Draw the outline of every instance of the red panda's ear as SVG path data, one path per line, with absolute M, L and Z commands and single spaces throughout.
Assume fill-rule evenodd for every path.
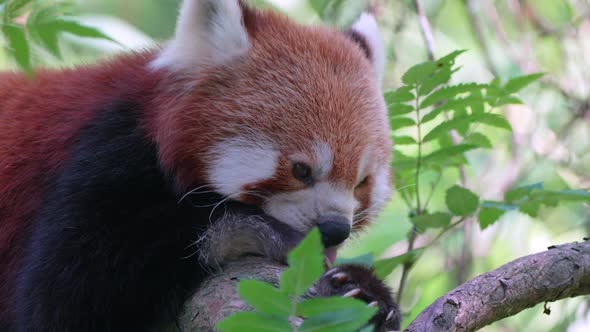
M 364 12 L 356 22 L 355 22 L 347 33 L 354 41 L 358 43 L 365 52 L 367 56 L 371 61 L 376 75 L 380 82 L 383 77 L 386 59 L 384 43 L 376 21 L 373 15 Z
M 151 64 L 153 68 L 158 69 L 162 68 L 187 72 L 199 72 L 203 66 L 213 66 L 225 63 L 246 52 L 250 46 L 248 34 L 243 23 L 243 5 L 240 0 L 184 0 L 181 7 L 174 39 L 168 44 Z

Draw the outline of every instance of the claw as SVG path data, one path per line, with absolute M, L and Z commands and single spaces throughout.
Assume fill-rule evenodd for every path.
M 348 280 L 348 276 L 346 273 L 340 272 L 335 274 L 331 277 L 331 281 L 338 284 L 342 284 L 346 281 Z
M 333 268 L 331 269 L 326 272 L 325 272 L 324 276 L 329 276 L 331 274 L 335 273 L 340 269 L 338 268 Z
M 378 301 L 374 301 L 370 303 L 369 302 L 368 307 L 377 307 L 378 305 Z
M 344 294 L 342 297 L 355 297 L 361 293 L 361 290 L 357 288 L 358 289 L 354 289 Z
M 388 321 L 393 317 L 394 311 L 395 310 L 391 310 L 388 314 L 386 318 L 386 321 Z

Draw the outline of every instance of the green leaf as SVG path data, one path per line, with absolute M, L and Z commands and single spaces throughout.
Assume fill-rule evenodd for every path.
M 282 319 L 255 312 L 237 312 L 231 316 L 217 323 L 216 328 L 222 332 L 287 332 L 292 330 L 289 322 L 287 319 Z
M 490 113 L 478 113 L 469 115 L 459 116 L 443 122 L 434 128 L 423 138 L 423 142 L 427 142 L 433 140 L 450 131 L 450 130 L 457 129 L 464 125 L 477 122 L 502 129 L 511 130 L 511 126 L 505 118 L 499 115 Z
M 471 91 L 470 98 L 475 101 L 474 102 L 470 104 L 470 106 L 472 113 L 484 113 L 485 111 L 485 104 L 487 100 L 483 96 L 481 89 L 477 90 Z
M 315 1 L 310 1 L 309 4 L 316 12 L 320 17 L 323 17 L 324 13 L 332 1 L 333 0 L 313 0 Z
M 7 22 L 11 22 L 14 19 L 24 14 L 25 12 L 26 6 L 30 4 L 33 0 L 13 0 L 9 2 L 8 2 L 6 7 L 5 10 L 5 17 L 7 18 Z
M 324 263 L 323 246 L 321 242 L 320 234 L 317 228 L 313 228 L 305 238 L 288 256 L 289 268 L 284 271 L 281 275 L 280 282 L 280 287 L 282 291 L 293 296 L 299 296 L 304 294 L 322 274 L 324 270 Z
M 521 204 L 519 208 L 520 211 L 534 218 L 538 217 L 538 213 L 541 207 L 541 202 L 529 201 Z
M 390 120 L 391 129 L 393 130 L 397 130 L 403 128 L 414 126 L 416 125 L 416 121 L 414 119 L 401 117 L 403 118 L 394 118 Z
M 32 68 L 31 63 L 30 49 L 26 38 L 24 29 L 22 26 L 12 25 L 2 25 L 2 31 L 8 42 L 9 50 L 12 55 L 16 61 L 20 68 L 27 72 L 31 72 Z
M 56 19 L 53 21 L 45 24 L 52 24 L 54 29 L 58 30 L 60 32 L 65 32 L 81 37 L 90 38 L 94 38 L 103 39 L 111 41 L 116 42 L 116 41 L 107 35 L 103 33 L 97 29 L 83 25 L 78 22 L 74 21 L 60 19 Z
M 433 91 L 433 90 L 442 85 L 448 83 L 453 73 L 459 70 L 453 68 L 454 63 L 457 56 L 465 51 L 455 51 L 441 58 L 434 62 L 436 69 L 433 73 L 422 82 L 419 88 L 418 92 L 419 95 L 423 96 L 427 95 Z
M 465 143 L 475 145 L 482 148 L 491 148 L 493 147 L 491 142 L 489 138 L 484 135 L 480 133 L 472 133 L 465 139 Z
M 444 87 L 434 92 L 424 99 L 420 105 L 420 108 L 425 108 L 432 105 L 445 101 L 455 99 L 461 94 L 473 91 L 480 91 L 485 85 L 478 84 L 474 83 L 468 83 L 466 84 L 461 84 Z
M 390 116 L 397 116 L 406 114 L 410 113 L 415 110 L 412 106 L 400 103 L 392 103 L 394 104 L 389 104 L 388 108 L 388 112 Z
M 503 88 L 506 93 L 510 94 L 515 93 L 521 90 L 525 87 L 534 82 L 540 79 L 545 73 L 536 73 L 528 75 L 516 77 L 509 80 Z
M 427 229 L 432 228 L 440 228 L 445 227 L 449 225 L 451 221 L 451 215 L 447 213 L 439 212 L 426 214 L 416 216 L 411 219 L 412 223 L 415 225 L 417 230 L 422 233 Z
M 505 212 L 506 211 L 496 208 L 481 208 L 479 212 L 478 218 L 480 226 L 480 227 L 483 231 L 485 229 L 489 226 L 495 223 Z
M 501 97 L 496 100 L 492 103 L 490 104 L 494 107 L 498 107 L 511 104 L 524 104 L 522 100 L 515 96 L 504 96 L 506 97 Z
M 471 107 L 473 109 L 480 107 L 485 103 L 487 99 L 479 96 L 469 96 L 469 97 L 453 99 L 446 102 L 432 110 L 428 113 L 422 118 L 421 122 L 424 123 L 428 122 L 434 119 L 443 112 L 451 110 L 463 110 L 467 107 Z
M 400 103 L 404 102 L 411 101 L 415 98 L 414 94 L 410 91 L 412 91 L 412 87 L 408 86 L 404 86 L 397 89 L 397 90 L 385 93 L 384 97 L 387 105 L 389 105 L 395 103 Z
M 413 86 L 421 84 L 425 80 L 434 73 L 437 68 L 435 63 L 428 61 L 429 62 L 424 62 L 416 65 L 410 68 L 402 77 L 402 82 L 409 86 Z
M 360 308 L 341 310 L 334 312 L 324 313 L 312 316 L 305 320 L 300 327 L 298 331 L 301 332 L 354 332 L 366 324 L 377 311 L 377 308 L 364 305 L 362 309 Z
M 367 304 L 357 299 L 340 297 L 320 297 L 303 300 L 297 306 L 297 316 L 308 317 L 324 313 L 352 309 L 357 310 L 361 310 L 365 308 Z
M 242 280 L 238 286 L 238 293 L 241 299 L 259 312 L 279 317 L 285 318 L 289 317 L 292 303 L 288 295 L 282 292 L 270 284 L 256 280 Z
M 32 25 L 28 25 L 32 37 L 38 42 L 47 50 L 52 54 L 58 58 L 61 58 L 61 53 L 59 48 L 58 37 L 59 32 L 52 23 L 42 23 L 44 24 Z
M 394 271 L 396 267 L 407 262 L 415 261 L 422 253 L 424 249 L 416 249 L 401 255 L 395 257 L 379 260 L 374 263 L 374 271 L 376 276 L 380 279 L 384 279 L 388 276 Z
M 461 216 L 467 216 L 471 215 L 475 213 L 479 205 L 479 197 L 471 191 L 465 188 L 455 185 L 447 190 L 445 200 L 446 204 L 450 211 L 456 215 Z
M 367 254 L 350 258 L 337 258 L 334 264 L 337 265 L 353 264 L 357 265 L 361 265 L 369 267 L 371 267 L 373 264 L 374 259 L 373 254 L 369 253 Z
M 412 145 L 417 144 L 417 142 L 413 137 L 409 136 L 394 136 L 393 139 L 394 144 L 399 145 Z
M 479 147 L 475 145 L 465 144 L 459 144 L 450 147 L 441 149 L 433 152 L 427 156 L 423 157 L 422 162 L 426 164 L 427 163 L 435 163 L 447 160 L 458 155 L 461 155 L 466 152 L 475 149 Z
M 448 83 L 451 77 L 454 72 L 450 66 L 451 65 L 447 65 L 437 64 L 437 70 L 429 77 L 423 81 L 418 90 L 418 95 L 425 96 L 432 92 L 433 90 L 442 85 Z
M 502 115 L 491 113 L 483 113 L 481 114 L 472 114 L 471 116 L 473 121 L 485 124 L 494 127 L 511 131 L 512 128 L 509 122 Z
M 456 50 L 438 59 L 436 62 L 439 65 L 446 65 L 450 67 L 451 66 L 455 63 L 457 57 L 463 53 L 467 51 L 465 50 Z

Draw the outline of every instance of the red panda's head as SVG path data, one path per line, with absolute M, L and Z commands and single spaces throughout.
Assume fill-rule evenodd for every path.
M 391 146 L 386 110 L 380 87 L 384 64 L 384 49 L 374 18 L 364 13 L 347 33 L 321 27 L 301 26 L 276 13 L 253 11 L 237 0 L 186 0 L 182 7 L 175 39 L 168 44 L 151 64 L 153 69 L 165 71 L 173 85 L 170 98 L 159 118 L 165 129 L 161 133 L 160 153 L 165 164 L 175 171 L 185 191 L 205 183 L 222 195 L 245 203 L 258 205 L 269 215 L 298 230 L 305 231 L 316 225 L 334 236 L 332 244 L 338 244 L 347 237 L 350 227 L 374 217 L 391 195 L 389 170 Z

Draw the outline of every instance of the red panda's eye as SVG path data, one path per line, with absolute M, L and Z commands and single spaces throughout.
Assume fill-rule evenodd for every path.
M 304 163 L 296 163 L 293 165 L 292 172 L 294 177 L 298 180 L 302 182 L 307 185 L 312 185 L 313 183 L 312 171 L 310 166 Z

